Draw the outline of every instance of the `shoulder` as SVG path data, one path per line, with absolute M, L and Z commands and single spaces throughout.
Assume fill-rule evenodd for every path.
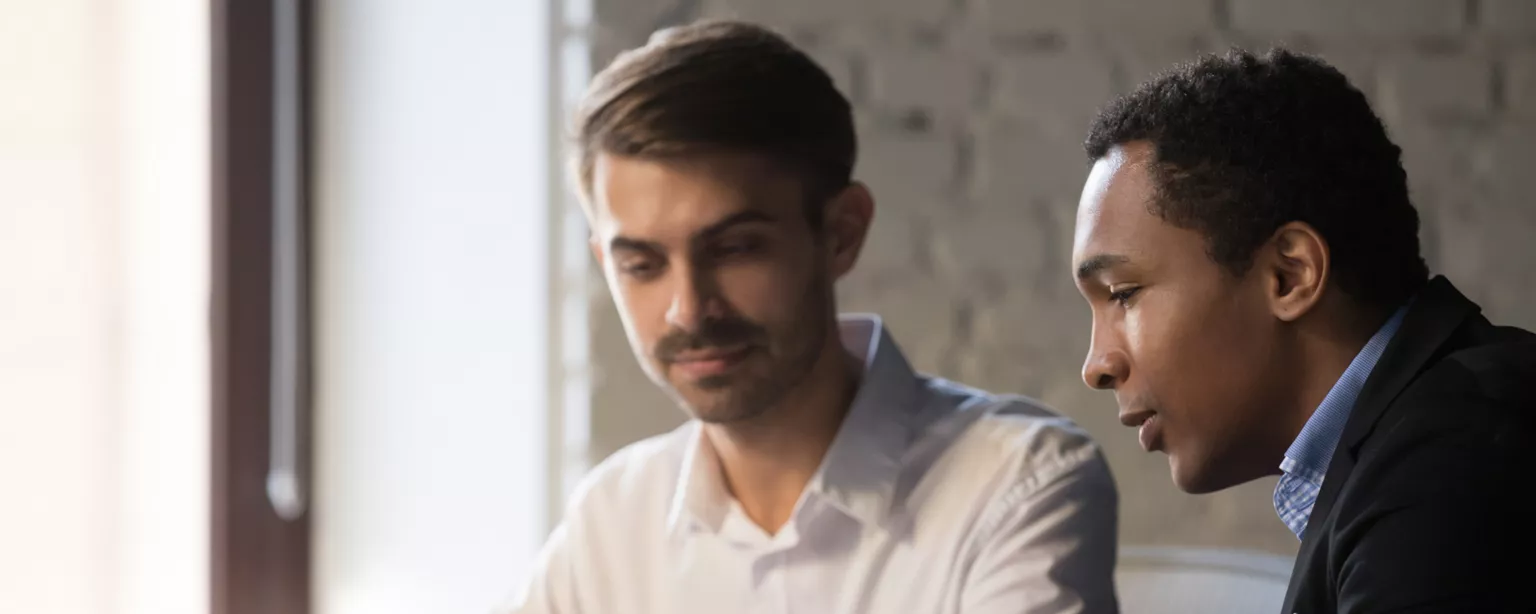
M 1529 384 L 1536 376 L 1536 336 L 1519 329 L 1503 328 L 1487 342 L 1453 352 L 1430 368 L 1422 379 L 1440 384 L 1450 393 L 1487 399 L 1491 401 L 1522 400 L 1529 404 L 1533 398 Z
M 937 432 L 952 431 L 954 437 L 949 454 L 966 467 L 993 467 L 1000 485 L 1017 490 L 1033 490 L 1065 478 L 1087 478 L 1109 482 L 1110 475 L 1100 447 L 1088 433 L 1074 422 L 1043 402 L 1026 396 L 997 394 L 942 379 L 929 379 L 927 383 L 931 402 L 954 407 L 952 412 L 928 430 Z
M 1380 442 L 1367 442 L 1369 448 L 1413 448 L 1421 453 L 1438 450 L 1479 455 L 1500 453 L 1512 443 L 1530 444 L 1536 436 L 1536 395 L 1529 383 L 1536 379 L 1536 343 L 1528 337 L 1514 342 L 1487 344 L 1458 350 L 1434 362 L 1415 378 L 1391 404 L 1376 427 Z
M 666 506 L 674 492 L 683 459 L 696 434 L 696 425 L 690 422 L 682 425 L 671 431 L 630 444 L 613 453 L 584 475 L 570 496 L 566 510 L 567 518 L 602 516 L 640 511 L 649 507 Z
M 1506 561 L 1519 560 L 1536 544 L 1536 526 L 1529 522 L 1527 510 L 1536 504 L 1536 493 L 1522 486 L 1536 470 L 1536 406 L 1519 386 L 1531 376 L 1518 374 L 1533 367 L 1528 350 L 1484 344 L 1451 351 L 1428 364 L 1388 406 L 1358 449 L 1340 452 L 1354 455 L 1355 466 L 1343 479 L 1336 504 L 1326 518 L 1312 522 L 1308 530 L 1328 531 L 1326 539 L 1318 542 L 1329 558 L 1327 568 L 1342 600 L 1362 596 L 1406 604 L 1447 599 L 1452 588 L 1462 597 L 1480 596 L 1496 603 L 1511 596 L 1501 592 L 1517 585 L 1499 574 L 1512 569 Z M 1457 608 L 1468 611 L 1487 611 L 1487 603 Z
M 1536 470 L 1536 403 L 1527 383 L 1536 377 L 1536 354 L 1514 347 L 1480 346 L 1455 352 L 1429 365 L 1394 399 L 1359 448 L 1355 472 L 1345 488 L 1371 500 L 1404 504 L 1441 497 L 1452 491 L 1474 500 L 1500 495 L 1509 480 L 1523 480 Z

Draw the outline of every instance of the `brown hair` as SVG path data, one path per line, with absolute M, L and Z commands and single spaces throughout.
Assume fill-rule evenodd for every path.
M 706 21 L 656 32 L 645 46 L 621 54 L 594 78 L 578 110 L 575 122 L 580 186 L 584 201 L 591 202 L 594 162 L 598 154 L 663 158 L 713 150 L 759 154 L 801 177 L 807 196 L 808 213 L 849 184 L 856 156 L 856 141 L 850 104 L 819 65 L 778 34 L 760 26 L 734 21 Z

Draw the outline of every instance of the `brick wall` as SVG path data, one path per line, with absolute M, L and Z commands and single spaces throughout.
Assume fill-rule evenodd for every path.
M 1324 55 L 1370 95 L 1406 154 L 1427 259 L 1501 321 L 1536 329 L 1536 204 L 1519 189 L 1536 166 L 1536 0 L 592 0 L 592 66 L 604 66 L 618 50 L 639 45 L 653 29 L 705 16 L 745 18 L 774 26 L 810 51 L 835 78 L 857 107 L 863 156 L 857 172 L 877 196 L 877 222 L 860 268 L 840 288 L 843 309 L 882 312 L 917 367 L 982 387 L 1039 396 L 1075 419 L 1103 441 L 1122 491 L 1123 542 L 1222 545 L 1292 553 L 1297 545 L 1270 508 L 1271 479 L 1212 496 L 1188 497 L 1172 488 L 1163 456 L 1146 456 L 1116 420 L 1113 398 L 1085 389 L 1078 375 L 1089 334 L 1088 313 L 1067 275 L 1075 203 L 1086 169 L 1079 142 L 1095 108 L 1157 70 L 1196 53 L 1239 45 L 1260 50 L 1275 41 Z M 609 298 L 599 287 L 592 299 L 595 386 L 592 401 L 593 456 L 604 456 L 624 443 L 677 425 L 683 415 L 647 382 L 634 363 Z

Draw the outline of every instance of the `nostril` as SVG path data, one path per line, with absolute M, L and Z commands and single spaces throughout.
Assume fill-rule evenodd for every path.
M 1112 376 L 1105 374 L 1101 374 L 1096 380 L 1096 388 L 1101 389 L 1108 389 L 1113 388 L 1114 381 Z

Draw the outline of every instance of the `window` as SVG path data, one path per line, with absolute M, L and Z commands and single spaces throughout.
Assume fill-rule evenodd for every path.
M 451 612 L 485 612 L 518 590 L 552 522 L 550 496 L 557 491 L 562 382 L 561 346 L 563 202 L 553 105 L 552 4 L 541 1 L 467 0 L 444 4 L 411 0 L 357 0 L 319 3 L 315 32 L 314 157 L 316 416 L 313 604 L 320 614 Z
M 208 537 L 208 182 L 208 9 L 204 2 L 177 2 L 53 0 L 7 3 L 0 24 L 0 79 L 11 93 L 0 98 L 0 281 L 0 479 L 7 495 L 0 519 L 0 612 L 45 612 L 51 614 L 200 614 L 207 611 Z
M 585 470 L 587 256 L 582 220 L 562 177 L 558 108 L 586 82 L 562 68 L 585 71 L 581 37 L 558 37 L 563 10 L 557 0 L 428 2 L 393 0 L 60 1 L 19 3 L 0 24 L 0 78 L 27 95 L 0 97 L 0 414 L 0 482 L 12 495 L 0 512 L 0 612 L 202 614 L 486 612 L 519 589 L 575 478 Z

